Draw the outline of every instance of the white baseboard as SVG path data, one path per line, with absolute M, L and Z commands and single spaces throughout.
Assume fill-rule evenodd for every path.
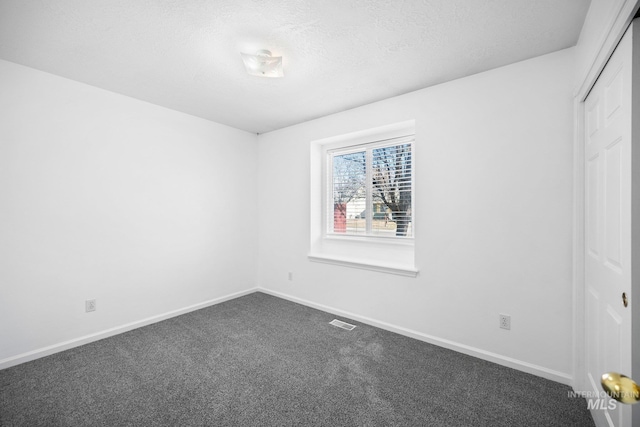
M 412 330 L 345 311 L 321 304 L 316 303 L 286 294 L 259 287 L 258 291 L 314 308 L 361 322 L 376 327 L 449 349 L 478 358 L 534 375 L 570 386 L 574 383 L 571 375 L 519 360 L 448 340 L 425 334 Z
M 448 340 L 425 334 L 412 330 L 321 304 L 316 303 L 286 294 L 259 287 L 255 287 L 246 290 L 210 300 L 137 321 L 45 347 L 0 360 L 0 370 L 89 343 L 174 317 L 253 293 L 258 291 L 314 308 L 361 322 L 373 326 L 436 345 L 485 360 L 571 386 L 573 382 L 571 375 L 501 355 Z
M 179 309 L 168 312 L 116 327 L 70 340 L 45 347 L 0 360 L 0 370 L 56 353 L 106 338 L 164 320 L 217 304 L 259 291 L 259 288 L 252 288 L 247 290 L 231 294 Z

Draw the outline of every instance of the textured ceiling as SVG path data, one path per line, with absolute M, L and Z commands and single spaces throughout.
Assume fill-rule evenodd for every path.
M 306 1 L 296 0 L 0 0 L 0 58 L 255 133 L 262 133 L 572 46 L 576 44 L 590 0 L 337 0 Z M 269 79 L 246 75 L 239 51 L 251 53 L 266 48 L 276 56 L 283 56 L 285 78 Z

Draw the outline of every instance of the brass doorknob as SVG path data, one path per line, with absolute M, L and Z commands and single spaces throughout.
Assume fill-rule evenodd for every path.
M 629 404 L 634 404 L 640 402 L 640 387 L 630 378 L 624 375 L 613 372 L 602 374 L 601 383 L 604 391 L 612 398 L 622 403 Z

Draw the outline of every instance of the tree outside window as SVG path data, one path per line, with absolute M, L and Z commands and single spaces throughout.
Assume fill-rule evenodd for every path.
M 404 142 L 400 144 L 373 144 L 361 146 L 356 149 L 352 147 L 333 151 L 329 155 L 331 166 L 330 186 L 333 200 L 328 232 L 338 234 L 367 235 L 385 237 L 412 237 L 412 215 L 413 187 L 412 142 Z

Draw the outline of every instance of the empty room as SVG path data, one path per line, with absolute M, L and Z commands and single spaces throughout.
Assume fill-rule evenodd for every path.
M 638 0 L 314 0 L 0 0 L 0 426 L 640 426 L 640 308 L 632 296 L 640 291 L 640 187 L 640 27 Z

